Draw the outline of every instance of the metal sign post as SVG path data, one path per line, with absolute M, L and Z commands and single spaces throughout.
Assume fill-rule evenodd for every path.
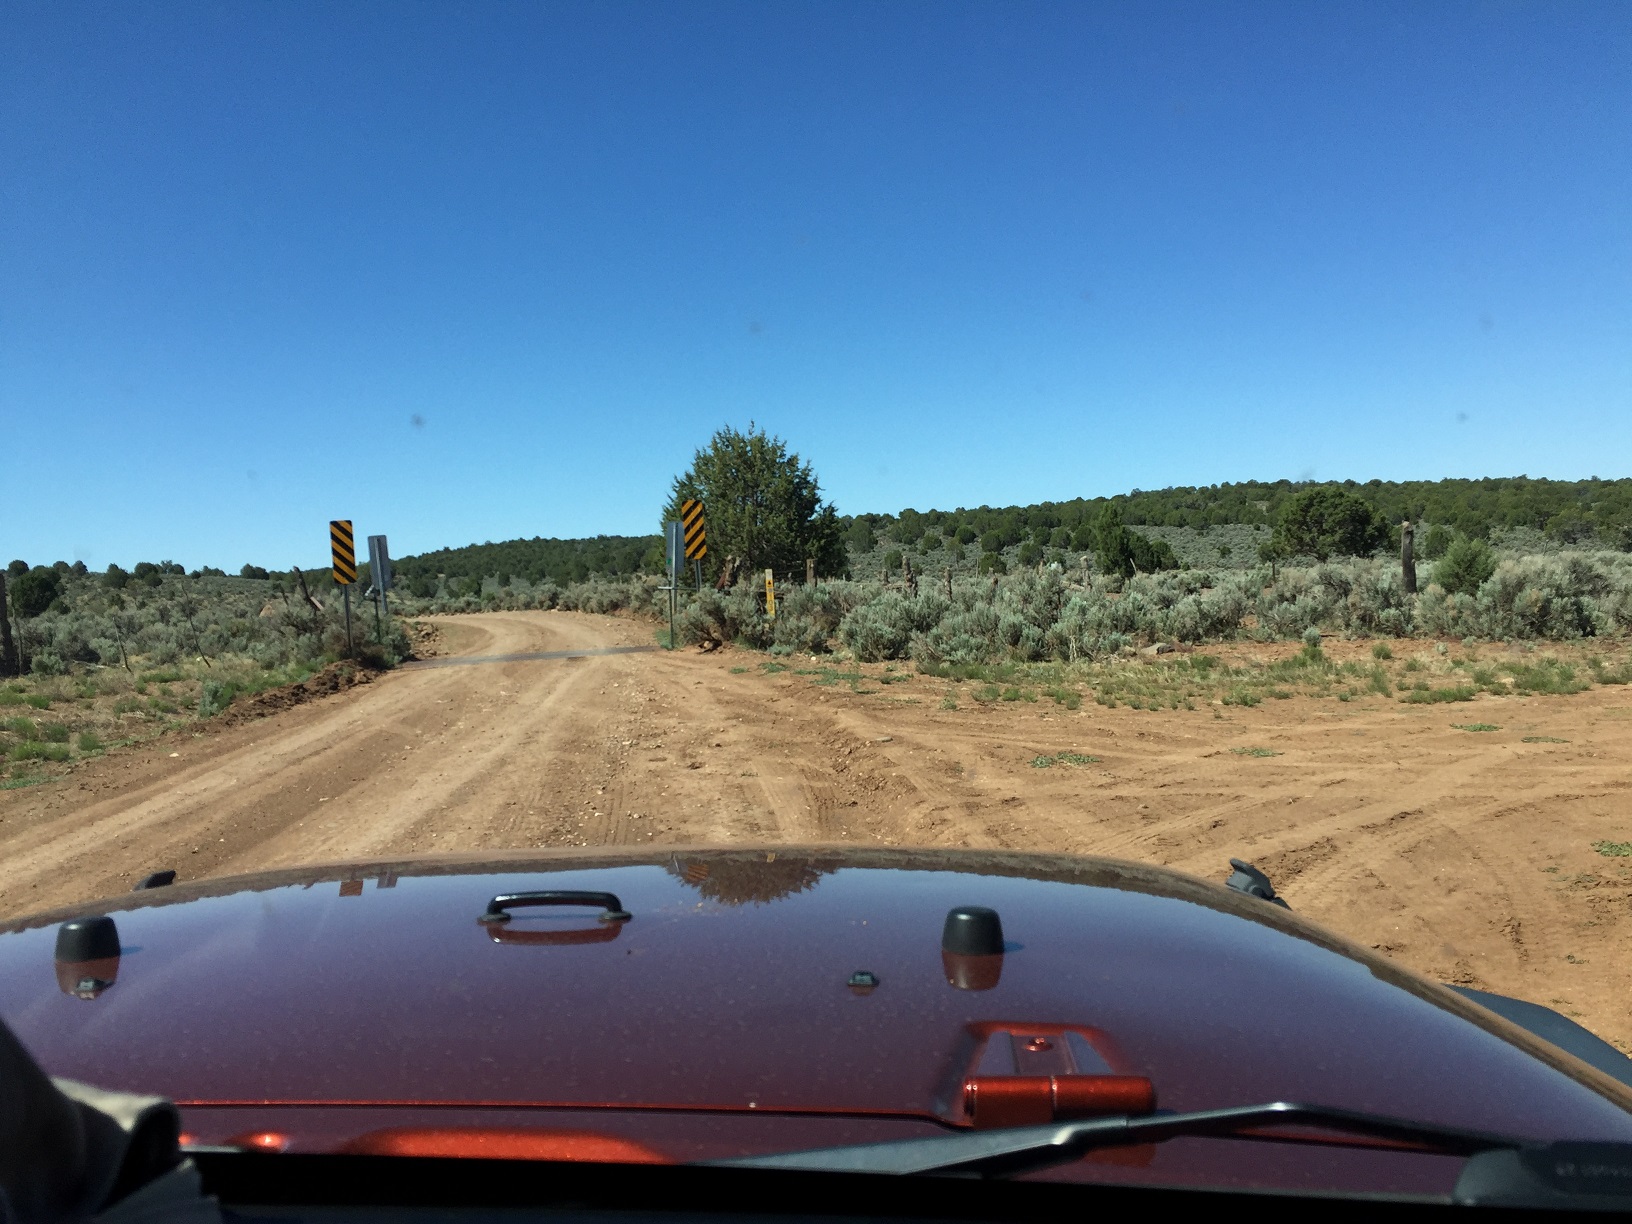
M 351 520 L 332 520 L 330 524 L 331 532 L 331 547 L 334 579 L 343 589 L 348 653 L 354 652 L 351 619 L 350 586 L 355 584 L 357 576 L 352 525 Z
M 682 571 L 686 554 L 685 528 L 681 521 L 676 520 L 666 523 L 666 556 L 669 573 L 669 613 L 670 631 L 668 648 L 672 650 L 675 645 L 675 622 L 678 575 Z
M 387 537 L 382 534 L 368 537 L 371 574 L 371 585 L 375 597 L 377 640 L 383 645 L 383 634 L 382 619 L 389 618 L 388 592 L 392 584 L 391 563 L 387 546 Z
M 766 598 L 766 613 L 768 619 L 774 620 L 776 613 L 776 602 L 774 588 L 774 577 L 772 569 L 765 569 L 764 578 Z

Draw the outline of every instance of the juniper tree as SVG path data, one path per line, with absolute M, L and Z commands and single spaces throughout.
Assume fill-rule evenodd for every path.
M 1307 555 L 1324 562 L 1334 555 L 1368 556 L 1390 543 L 1391 531 L 1385 518 L 1365 500 L 1336 485 L 1325 485 L 1303 490 L 1288 500 L 1282 508 L 1274 533 L 1274 541 L 1283 556 Z
M 708 554 L 705 570 L 715 572 L 721 558 L 734 556 L 742 572 L 770 569 L 782 574 L 802 573 L 805 559 L 814 558 L 818 576 L 841 575 L 847 560 L 842 529 L 833 505 L 822 500 L 818 481 L 809 464 L 787 449 L 786 442 L 750 425 L 746 433 L 727 426 L 715 434 L 708 445 L 696 452 L 691 468 L 675 480 L 664 521 L 678 520 L 681 501 L 699 499 L 704 507 Z

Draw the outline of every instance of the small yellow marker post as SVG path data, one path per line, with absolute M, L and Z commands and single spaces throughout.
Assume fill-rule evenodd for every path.
M 772 569 L 766 569 L 764 576 L 766 599 L 766 614 L 768 619 L 774 619 L 776 614 L 776 604 L 773 573 Z

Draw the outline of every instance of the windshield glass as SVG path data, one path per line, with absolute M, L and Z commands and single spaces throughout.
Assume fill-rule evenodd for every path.
M 686 1162 L 1290 1103 L 1487 1136 L 1631 1141 L 1632 836 L 1624 742 L 1632 664 L 1632 455 L 1626 432 L 1632 14 L 1625 6 L 709 3 L 694 4 L 9 6 L 3 56 L 0 427 L 10 507 L 0 525 L 0 1017 L 49 1074 L 173 1100 L 188 1148 Z M 1095 1144 L 1023 1177 L 1416 1193 L 1454 1184 L 1468 1152 L 1312 1124 Z

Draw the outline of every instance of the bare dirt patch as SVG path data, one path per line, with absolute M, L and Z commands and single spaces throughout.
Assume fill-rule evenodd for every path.
M 1624 750 L 1632 724 L 1632 690 L 1612 685 L 1570 695 L 1490 696 L 1439 706 L 1357 691 L 1347 700 L 1294 694 L 1247 707 L 1193 699 L 1191 710 L 975 696 L 985 685 L 808 658 L 777 661 L 729 649 L 409 669 L 205 736 L 184 732 L 79 765 L 68 778 L 0 795 L 0 913 L 16 915 L 123 890 L 147 871 L 171 866 L 190 879 L 317 862 L 539 846 L 830 843 L 985 847 L 1116 855 L 1222 879 L 1232 854 L 1262 865 L 1295 909 L 1424 973 L 1553 1005 L 1631 1050 L 1632 858 L 1593 849 L 1632 841 L 1632 772 Z M 631 620 L 536 611 L 434 619 L 444 652 L 482 656 L 651 643 L 651 627 Z M 1242 662 L 1292 655 L 1297 648 L 1233 646 L 1222 652 Z M 1369 661 L 1364 644 L 1343 644 L 1327 653 Z M 1456 727 L 1475 722 L 1500 728 L 1473 735 Z

